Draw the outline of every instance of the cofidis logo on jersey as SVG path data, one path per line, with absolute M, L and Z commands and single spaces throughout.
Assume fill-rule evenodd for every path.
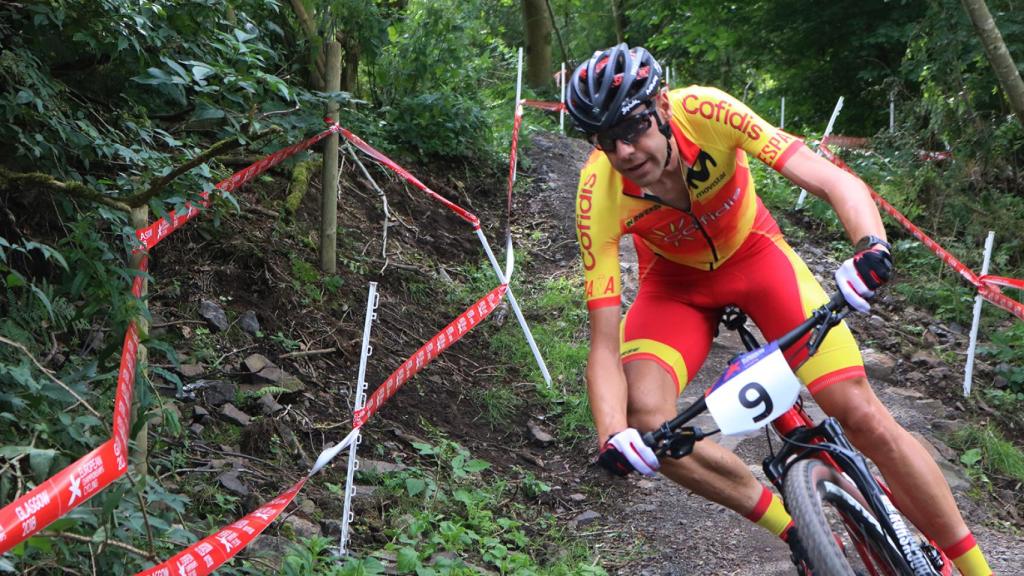
M 577 197 L 577 214 L 576 221 L 578 238 L 584 267 L 588 271 L 593 269 L 596 262 L 592 251 L 593 241 L 590 231 L 591 213 L 593 206 L 592 199 L 593 187 L 597 179 L 596 174 L 591 173 L 582 186 Z
M 752 140 L 757 140 L 762 134 L 763 128 L 756 120 L 756 116 L 748 110 L 741 112 L 732 109 L 732 103 L 724 100 L 701 100 L 699 96 L 694 94 L 688 94 L 682 100 L 683 108 L 687 113 L 698 115 L 704 118 L 727 125 L 744 134 Z

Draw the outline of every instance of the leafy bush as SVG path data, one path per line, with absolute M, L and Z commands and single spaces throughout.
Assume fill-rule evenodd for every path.
M 474 159 L 488 149 L 490 137 L 490 124 L 477 103 L 452 93 L 429 93 L 412 96 L 401 100 L 388 116 L 390 124 L 389 138 L 407 149 L 417 151 L 421 157 Z

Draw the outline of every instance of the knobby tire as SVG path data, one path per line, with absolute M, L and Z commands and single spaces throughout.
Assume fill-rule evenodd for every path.
M 898 548 L 881 529 L 857 488 L 833 468 L 817 460 L 809 459 L 796 462 L 787 473 L 784 488 L 785 503 L 795 523 L 807 566 L 813 575 L 860 576 L 861 572 L 855 572 L 833 532 L 833 525 L 826 516 L 826 507 L 836 511 L 843 520 L 844 528 L 856 548 L 857 542 L 862 542 L 861 551 L 870 557 L 863 558 L 865 565 L 873 565 L 879 574 L 895 575 L 914 574 L 902 559 Z M 850 550 L 855 556 L 859 550 Z

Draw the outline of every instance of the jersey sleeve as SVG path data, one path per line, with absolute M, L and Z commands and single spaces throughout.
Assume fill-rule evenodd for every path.
M 702 138 L 707 138 L 721 146 L 740 148 L 780 172 L 788 159 L 803 145 L 803 141 L 765 121 L 743 103 L 729 94 L 716 88 L 702 87 L 686 91 L 677 102 L 688 115 L 694 128 L 699 131 Z
M 621 277 L 618 253 L 618 244 L 621 233 L 616 211 L 616 200 L 619 195 L 614 189 L 612 179 L 618 177 L 610 167 L 601 167 L 608 161 L 592 157 L 590 162 L 582 169 L 576 197 L 576 232 L 584 273 L 586 302 L 589 310 L 621 304 Z

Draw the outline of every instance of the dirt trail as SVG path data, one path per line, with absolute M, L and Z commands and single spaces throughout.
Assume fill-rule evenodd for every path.
M 602 503 L 589 506 L 601 514 L 601 529 L 586 528 L 586 532 L 606 541 L 601 548 L 609 551 L 605 565 L 611 573 L 627 575 L 753 575 L 794 574 L 786 546 L 763 529 L 659 476 L 652 479 L 634 477 L 621 481 L 595 481 L 602 488 Z M 552 245 L 560 248 L 550 256 L 553 266 L 575 265 L 576 243 L 562 241 L 574 237 L 574 195 L 580 167 L 590 149 L 584 142 L 546 134 L 535 134 L 526 154 L 532 162 L 529 172 L 533 180 L 525 209 L 534 213 L 547 213 L 547 227 L 555 227 Z M 948 477 L 959 485 L 953 489 L 961 508 L 997 574 L 1012 575 L 1024 573 L 1024 541 L 998 513 L 1002 505 L 996 500 L 974 501 L 965 495 L 971 486 L 949 451 L 946 458 L 937 456 Z M 957 419 L 956 411 L 927 396 L 927 391 L 909 388 L 897 369 L 890 381 L 876 380 L 873 384 L 878 395 L 902 425 L 942 450 L 946 449 L 933 425 L 938 419 Z M 719 336 L 704 366 L 682 396 L 681 403 L 687 403 L 715 379 L 728 360 L 743 349 L 739 339 L 730 333 Z M 719 442 L 738 453 L 759 480 L 765 481 L 760 464 L 768 449 L 763 434 L 739 440 L 727 438 Z M 819 279 L 829 278 L 836 265 L 813 247 L 795 246 Z M 624 241 L 624 287 L 635 281 L 635 259 Z M 869 325 L 876 327 L 882 319 L 862 316 L 850 322 L 856 335 Z M 895 306 L 883 306 L 890 322 L 901 323 Z M 955 367 L 949 377 L 934 386 L 957 387 Z M 638 544 L 642 553 L 629 556 L 614 551 L 630 549 Z M 815 418 L 823 415 L 808 397 L 806 402 Z

